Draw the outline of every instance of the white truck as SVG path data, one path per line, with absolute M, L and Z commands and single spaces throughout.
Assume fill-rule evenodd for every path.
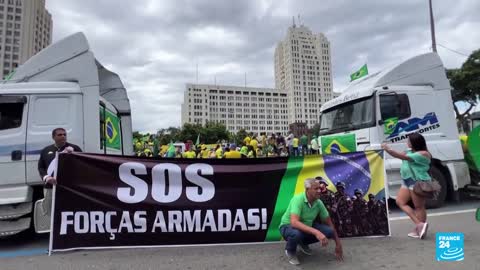
M 118 75 L 109 71 L 98 62 L 89 48 L 88 42 L 82 33 L 76 33 L 44 49 L 18 68 L 9 80 L 1 82 L 0 87 L 0 237 L 15 234 L 32 228 L 32 218 L 34 214 L 34 203 L 43 197 L 43 184 L 37 169 L 37 164 L 41 149 L 53 143 L 51 133 L 54 128 L 61 127 L 66 129 L 68 135 L 67 141 L 80 146 L 84 152 L 133 155 L 131 113 L 127 92 Z
M 327 135 L 355 133 L 357 140 L 357 151 L 379 149 L 383 141 L 391 144 L 392 148 L 398 150 L 406 150 L 407 135 L 414 132 L 418 132 L 424 135 L 433 158 L 432 175 L 434 180 L 438 181 L 443 188 L 437 200 L 431 200 L 427 202 L 429 207 L 440 207 L 447 198 L 459 200 L 459 189 L 465 188 L 479 191 L 478 179 L 470 179 L 469 169 L 465 161 L 458 133 L 451 95 L 451 87 L 441 60 L 436 53 L 428 53 L 411 58 L 393 67 L 352 82 L 338 97 L 325 103 L 321 108 L 320 127 L 320 135 Z M 389 196 L 394 198 L 401 185 L 400 169 L 401 161 L 386 154 L 385 161 Z

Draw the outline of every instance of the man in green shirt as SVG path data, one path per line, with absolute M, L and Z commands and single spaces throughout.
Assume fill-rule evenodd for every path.
M 292 198 L 286 211 L 282 217 L 279 228 L 282 236 L 287 242 L 285 249 L 285 253 L 290 263 L 294 265 L 300 264 L 296 255 L 298 246 L 302 252 L 308 255 L 312 255 L 312 251 L 309 247 L 310 244 L 320 241 L 323 247 L 328 244 L 328 238 L 333 238 L 336 243 L 335 255 L 338 261 L 343 260 L 343 252 L 340 240 L 326 208 L 320 199 L 321 192 L 320 185 L 320 181 L 312 178 L 307 178 L 304 183 L 306 189 L 304 193 L 296 195 Z M 316 223 L 318 216 L 324 224 Z
M 308 136 L 307 138 L 306 134 L 303 134 L 300 139 L 300 141 L 302 148 L 302 156 L 305 156 L 308 152 Z

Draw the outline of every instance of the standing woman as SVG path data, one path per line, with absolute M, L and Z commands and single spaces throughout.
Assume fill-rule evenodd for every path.
M 423 239 L 426 235 L 428 225 L 426 221 L 427 217 L 425 206 L 426 198 L 418 195 L 413 191 L 415 183 L 418 181 L 431 181 L 431 178 L 428 172 L 429 170 L 432 156 L 428 151 L 425 139 L 420 133 L 413 133 L 408 136 L 407 145 L 409 149 L 405 152 L 399 152 L 392 149 L 385 143 L 382 144 L 382 148 L 393 157 L 403 160 L 402 161 L 400 172 L 402 179 L 402 185 L 397 195 L 396 202 L 399 207 L 406 213 L 415 224 L 414 230 L 407 235 L 410 237 Z M 412 209 L 407 203 L 412 200 L 415 209 Z

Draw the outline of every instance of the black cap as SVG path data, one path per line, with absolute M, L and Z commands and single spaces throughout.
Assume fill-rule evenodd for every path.
M 319 181 L 321 183 L 325 184 L 327 187 L 329 185 L 327 181 L 323 178 L 321 176 L 318 176 L 314 178 Z
M 341 187 L 345 189 L 346 187 L 345 183 L 342 181 L 340 181 L 336 183 L 336 187 L 339 188 L 337 187 Z

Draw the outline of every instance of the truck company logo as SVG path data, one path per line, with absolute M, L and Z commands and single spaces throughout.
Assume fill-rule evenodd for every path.
M 393 130 L 387 138 L 389 140 L 393 143 L 403 140 L 407 138 L 409 134 L 414 132 L 423 133 L 435 129 L 439 128 L 440 126 L 437 116 L 434 112 L 431 112 L 426 114 L 423 118 L 414 117 L 407 120 L 402 121 L 398 121 L 393 129 Z M 392 130 L 389 126 L 388 131 Z

